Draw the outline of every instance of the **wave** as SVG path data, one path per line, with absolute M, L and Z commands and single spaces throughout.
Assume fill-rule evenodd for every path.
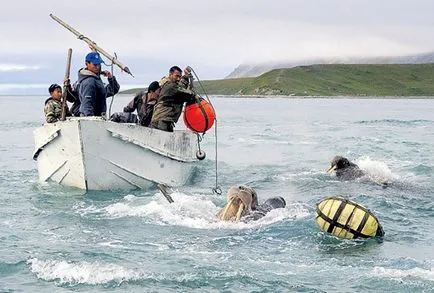
M 283 274 L 279 274 L 276 281 L 276 273 L 271 281 L 260 278 L 265 274 L 260 272 L 256 273 L 237 269 L 222 269 L 211 267 L 202 270 L 178 271 L 172 268 L 164 272 L 156 272 L 151 268 L 147 267 L 147 271 L 143 270 L 143 266 L 132 268 L 121 265 L 97 261 L 93 262 L 82 261 L 74 262 L 70 262 L 63 260 L 42 260 L 34 258 L 28 261 L 31 272 L 35 274 L 37 278 L 64 286 L 93 285 L 103 285 L 105 288 L 110 287 L 120 287 L 124 282 L 140 284 L 140 288 L 145 291 L 149 290 L 154 292 L 156 288 L 166 285 L 171 286 L 175 286 L 177 292 L 182 288 L 192 292 L 202 292 L 204 283 L 206 282 L 208 290 L 213 287 L 214 291 L 221 291 L 222 288 L 229 286 L 246 290 L 278 291 L 287 292 L 302 288 L 310 288 L 303 285 L 295 285 L 284 280 L 288 275 L 287 271 Z M 322 292 L 322 291 L 311 288 L 315 292 Z M 202 288 L 200 291 L 196 290 Z
M 376 266 L 373 270 L 373 274 L 376 276 L 385 278 L 400 279 L 410 277 L 417 278 L 430 281 L 434 281 L 434 268 L 426 269 L 421 268 L 401 269 L 396 269 L 380 267 Z
M 422 119 L 410 120 L 388 119 L 381 119 L 379 120 L 366 120 L 356 121 L 353 123 L 358 124 L 384 124 L 401 125 L 399 124 L 406 125 L 410 125 L 429 124 L 433 124 L 434 120 L 426 120 Z
M 147 274 L 144 272 L 118 265 L 109 263 L 79 261 L 81 262 L 71 262 L 55 260 L 40 260 L 36 258 L 32 258 L 27 262 L 30 267 L 31 272 L 35 274 L 39 278 L 48 281 L 57 281 L 61 284 L 67 284 L 71 285 L 86 284 L 93 285 L 110 283 L 114 283 L 118 285 L 125 281 L 141 279 L 151 277 L 151 274 Z
M 25 263 L 25 261 L 21 261 L 14 263 L 0 262 L 0 276 L 12 275 L 20 271 Z
M 299 203 L 294 203 L 288 204 L 286 208 L 273 210 L 264 217 L 259 220 L 247 223 L 241 222 L 225 222 L 217 219 L 216 214 L 222 207 L 217 206 L 213 201 L 212 197 L 204 195 L 189 195 L 178 192 L 176 192 L 171 195 L 175 202 L 174 204 L 168 203 L 158 192 L 152 200 L 146 203 L 146 199 L 130 195 L 124 197 L 123 201 L 103 207 L 97 207 L 93 206 L 78 210 L 81 215 L 96 215 L 99 217 L 114 218 L 133 217 L 140 217 L 145 219 L 148 223 L 152 223 L 160 225 L 169 225 L 180 226 L 198 229 L 248 229 L 272 224 L 287 219 L 303 218 L 309 216 L 309 211 L 307 207 Z

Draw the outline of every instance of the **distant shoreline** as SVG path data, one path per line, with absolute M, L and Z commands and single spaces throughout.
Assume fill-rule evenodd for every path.
M 300 96 L 270 95 L 216 95 L 208 94 L 209 97 L 214 98 L 220 98 L 229 99 L 234 98 L 249 99 L 247 98 L 256 99 L 403 99 L 414 100 L 419 99 L 421 100 L 434 99 L 434 96 Z M 42 94 L 40 95 L 36 94 L 18 95 L 4 94 L 0 94 L 0 98 L 5 97 L 28 97 L 46 99 L 47 95 Z M 124 97 L 132 97 L 135 93 L 118 93 L 115 97 L 121 96 Z
M 382 97 L 393 98 L 408 97 L 434 97 L 434 62 L 425 64 L 323 64 L 272 70 L 257 77 L 224 79 L 218 80 L 206 80 L 201 82 L 206 91 L 210 95 L 261 97 L 325 97 L 348 97 L 364 99 Z M 125 94 L 135 93 L 143 89 L 136 88 L 121 92 Z M 196 82 L 196 89 L 200 89 Z

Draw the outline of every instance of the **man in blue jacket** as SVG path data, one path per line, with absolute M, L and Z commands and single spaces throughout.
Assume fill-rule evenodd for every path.
M 118 92 L 120 87 L 114 76 L 107 70 L 101 71 L 101 64 L 103 61 L 98 52 L 89 52 L 85 58 L 85 65 L 86 67 L 79 70 L 78 77 L 78 90 L 80 103 L 81 103 L 79 108 L 80 116 L 105 116 L 107 109 L 106 98 L 114 95 Z M 100 77 L 101 74 L 107 77 L 109 83 L 105 86 Z

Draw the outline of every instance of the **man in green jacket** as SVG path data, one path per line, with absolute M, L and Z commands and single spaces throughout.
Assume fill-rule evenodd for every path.
M 170 67 L 168 79 L 162 86 L 157 104 L 155 105 L 150 127 L 170 132 L 173 132 L 174 125 L 178 120 L 181 114 L 184 103 L 191 103 L 195 102 L 196 98 L 195 94 L 191 91 L 183 87 L 186 85 L 180 85 L 182 70 L 177 66 Z

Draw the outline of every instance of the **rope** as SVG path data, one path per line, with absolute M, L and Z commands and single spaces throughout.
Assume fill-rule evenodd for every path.
M 113 93 L 111 100 L 108 114 L 107 118 L 109 119 L 111 115 L 111 111 L 115 96 L 113 85 L 109 85 L 111 86 Z M 111 74 L 113 79 L 114 73 L 114 69 L 113 71 L 114 65 L 114 64 L 113 60 L 110 61 L 113 62 L 109 65 L 111 69 Z M 117 58 L 117 56 L 115 52 L 114 55 L 115 57 L 113 59 Z M 110 84 L 110 82 L 108 83 Z
M 204 88 L 198 76 L 192 67 L 189 66 L 189 67 L 197 80 L 198 83 L 205 96 L 207 100 L 211 105 L 214 108 Z M 215 122 L 217 122 L 216 120 Z
M 202 140 L 202 138 L 199 133 L 196 133 L 197 137 L 198 150 L 200 154 L 201 152 L 200 143 Z
M 212 189 L 213 193 L 220 195 L 222 194 L 222 190 L 221 189 L 218 185 L 218 165 L 217 161 L 218 155 L 218 151 L 217 145 L 218 147 L 217 130 L 217 121 L 215 118 L 215 138 L 216 136 L 215 143 L 215 188 Z
M 217 119 L 216 117 L 214 118 L 215 124 L 215 129 L 214 127 L 215 135 L 215 186 L 216 187 L 212 188 L 212 192 L 218 195 L 222 195 L 222 191 L 221 189 L 218 185 L 218 160 L 217 162 L 218 156 L 218 145 L 217 124 Z M 211 106 L 215 113 L 214 107 L 211 102 L 200 80 L 198 76 L 194 70 L 191 66 L 188 66 L 191 71 L 194 75 L 202 91 L 206 98 L 206 99 Z M 194 91 L 192 83 L 191 85 L 191 89 L 194 93 L 198 94 Z M 202 135 L 202 136 L 206 133 L 203 133 Z M 200 150 L 200 145 L 199 147 L 199 152 Z M 199 145 L 199 141 L 198 139 L 198 143 Z M 199 133 L 198 136 L 199 138 Z

